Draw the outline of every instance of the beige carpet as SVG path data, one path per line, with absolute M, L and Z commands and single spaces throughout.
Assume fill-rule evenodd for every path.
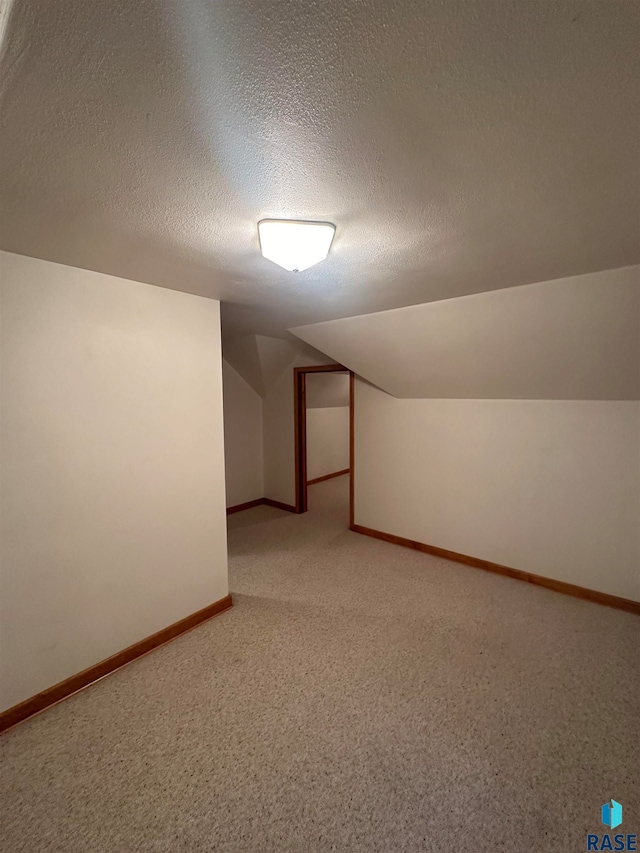
M 323 853 L 327 851 L 421 851 L 561 853 L 586 850 L 586 832 L 600 833 L 600 805 L 612 797 L 624 805 L 624 832 L 640 832 L 640 618 L 363 537 L 347 531 L 346 477 L 311 487 L 311 511 L 301 518 L 263 506 L 230 518 L 231 584 L 237 607 L 0 738 L 0 846 L 3 851 L 90 853 L 210 851 Z

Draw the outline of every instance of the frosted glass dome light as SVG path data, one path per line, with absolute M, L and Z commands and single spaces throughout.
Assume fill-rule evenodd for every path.
M 323 222 L 266 219 L 258 223 L 261 252 L 264 257 L 289 271 L 298 272 L 307 269 L 325 259 L 329 252 L 336 229 L 332 223 Z

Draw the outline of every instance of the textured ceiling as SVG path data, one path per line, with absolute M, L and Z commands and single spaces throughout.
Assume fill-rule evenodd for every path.
M 0 248 L 222 299 L 225 339 L 248 334 L 281 335 L 286 327 L 636 263 L 640 260 L 638 154 L 640 4 L 623 0 L 414 0 L 327 1 L 303 3 L 292 0 L 114 0 L 110 2 L 15 0 L 0 54 L 0 198 L 2 205 Z M 260 257 L 256 223 L 263 217 L 311 218 L 334 221 L 338 229 L 329 260 L 303 273 L 290 274 Z
M 335 320 L 294 329 L 296 335 L 387 392 L 401 398 L 640 400 L 640 267 L 636 266 L 467 296 L 373 314 Z

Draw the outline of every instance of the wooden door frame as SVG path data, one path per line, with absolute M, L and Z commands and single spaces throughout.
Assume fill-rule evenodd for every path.
M 305 513 L 308 507 L 307 494 L 307 461 L 306 420 L 306 376 L 310 373 L 326 373 L 343 372 L 348 373 L 350 386 L 349 399 L 350 419 L 350 518 L 349 525 L 353 525 L 354 515 L 354 373 L 339 363 L 324 365 L 293 368 L 294 395 L 295 479 L 295 513 Z

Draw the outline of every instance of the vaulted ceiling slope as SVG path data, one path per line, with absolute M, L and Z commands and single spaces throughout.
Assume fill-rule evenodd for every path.
M 286 370 L 292 367 L 296 360 L 307 360 L 309 364 L 317 364 L 330 363 L 331 359 L 294 336 L 289 336 L 290 340 L 258 335 L 248 335 L 233 338 L 223 344 L 223 357 L 260 396 L 264 397 L 273 389 Z
M 282 375 L 286 369 L 292 365 L 297 353 L 297 349 L 287 341 L 259 335 L 248 335 L 234 339 L 224 346 L 224 357 L 259 395 L 264 396 L 268 393 Z
M 113 0 L 109 2 L 15 0 L 0 49 L 0 159 L 1 249 L 222 299 L 225 338 L 253 334 L 279 337 L 287 327 L 621 266 L 640 262 L 638 152 L 640 3 L 615 0 L 454 0 L 324 0 L 316 3 L 287 0 Z M 333 221 L 338 229 L 328 261 L 301 273 L 291 275 L 260 256 L 256 223 L 263 217 L 311 218 Z
M 403 398 L 450 398 L 640 400 L 640 266 L 636 266 L 451 299 L 443 301 L 294 328 L 290 331 L 390 394 Z

